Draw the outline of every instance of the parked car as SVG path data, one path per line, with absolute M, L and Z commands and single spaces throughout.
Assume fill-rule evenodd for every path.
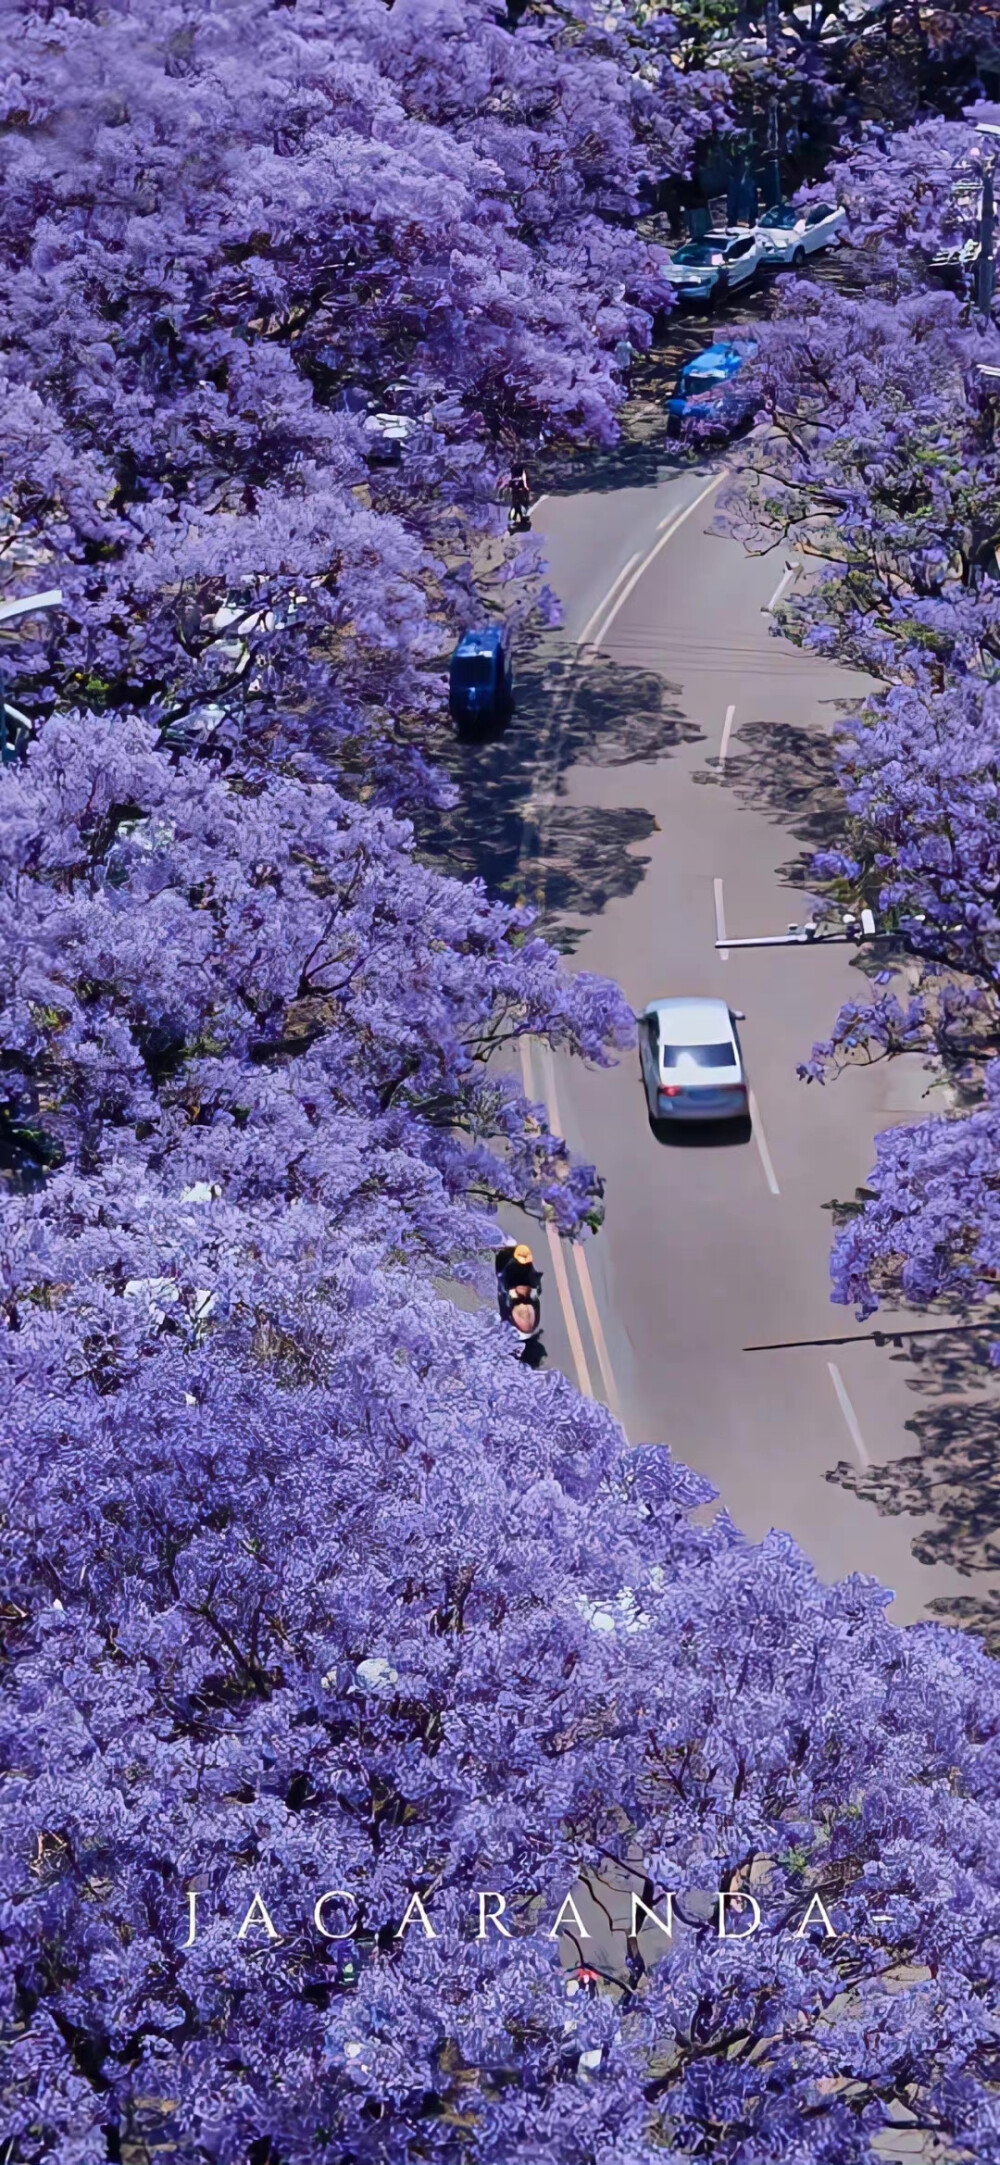
M 949 208 L 952 225 L 951 237 L 930 258 L 930 269 L 944 276 L 944 282 L 960 288 L 966 278 L 977 271 L 981 249 L 980 232 L 981 200 L 981 181 L 957 180 L 953 186 Z
M 513 702 L 513 669 L 508 645 L 502 627 L 490 627 L 483 630 L 466 632 L 456 647 L 451 659 L 449 678 L 449 702 L 453 717 L 459 722 L 484 724 L 504 719 L 510 712 Z
M 768 267 L 784 265 L 800 268 L 808 257 L 832 244 L 845 221 L 846 213 L 842 207 L 826 203 L 803 207 L 781 204 L 765 212 L 758 224 L 757 235 L 764 251 L 764 260 Z
M 722 299 L 730 292 L 751 282 L 764 258 L 764 250 L 756 232 L 732 229 L 725 231 L 710 231 L 698 240 L 687 243 L 673 253 L 664 273 L 683 303 Z
M 977 274 L 981 251 L 979 236 L 970 236 L 961 242 L 955 241 L 935 253 L 930 260 L 930 269 L 937 274 L 941 282 L 957 290 L 961 290 L 962 285 Z
M 362 424 L 369 443 L 367 458 L 371 464 L 400 464 L 405 446 L 419 430 L 420 423 L 412 417 L 396 413 L 376 411 L 368 415 Z
M 749 403 L 736 391 L 736 379 L 757 347 L 751 342 L 740 346 L 726 341 L 713 344 L 685 363 L 679 374 L 674 394 L 667 401 L 668 435 L 679 436 L 685 423 L 703 423 L 712 434 L 729 434 L 746 418 Z
M 673 998 L 652 1000 L 639 1019 L 640 1060 L 649 1113 L 654 1123 L 749 1118 L 749 1090 L 736 1024 L 744 1018 L 719 998 Z

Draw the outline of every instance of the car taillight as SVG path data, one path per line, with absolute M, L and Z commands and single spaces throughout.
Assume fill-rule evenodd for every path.
M 676 1085 L 664 1086 L 660 1091 L 661 1097 L 672 1098 L 682 1094 L 683 1086 Z

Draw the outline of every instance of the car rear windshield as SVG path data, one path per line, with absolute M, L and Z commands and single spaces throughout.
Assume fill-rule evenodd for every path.
M 492 683 L 494 672 L 494 663 L 492 657 L 488 655 L 479 656 L 469 655 L 457 657 L 452 666 L 454 682 L 469 686 L 484 686 Z
M 729 372 L 724 369 L 710 370 L 692 369 L 685 372 L 682 378 L 682 390 L 690 396 L 699 392 L 724 386 L 729 381 Z
M 734 1048 L 728 1041 L 716 1042 L 688 1047 L 669 1045 L 662 1047 L 662 1063 L 664 1068 L 676 1067 L 683 1059 L 687 1059 L 697 1066 L 709 1068 L 727 1067 L 735 1064 Z
M 773 229 L 786 229 L 794 227 L 798 223 L 799 213 L 792 207 L 786 206 L 767 212 L 759 221 L 762 227 Z

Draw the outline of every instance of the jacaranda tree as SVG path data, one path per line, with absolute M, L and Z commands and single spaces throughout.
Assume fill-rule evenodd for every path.
M 557 1376 L 531 1376 L 507 1357 L 498 1324 L 458 1313 L 401 1265 L 384 1170 L 342 1118 L 343 1233 L 307 1201 L 272 1215 L 266 1143 L 257 1207 L 200 1183 L 165 1196 L 154 1169 L 114 1191 L 113 1171 L 61 1171 L 4 1215 L 2 1791 L 3 2077 L 7 2155 L 18 2160 L 268 2160 L 621 2158 L 874 2160 L 895 2128 L 994 2159 L 998 1701 L 995 1667 L 960 1633 L 886 1626 L 883 1590 L 861 1581 L 826 1589 L 785 1536 L 751 1550 L 723 1515 L 707 1530 L 687 1516 L 708 1492 L 655 1447 L 623 1454 L 616 1424 Z M 650 1920 L 617 1963 L 618 1997 L 569 1997 L 554 1931 L 581 1870 L 605 1884 L 618 1865 L 662 1921 L 678 1897 L 671 1938 Z
M 629 1042 L 632 1019 L 615 987 L 562 970 L 527 918 L 421 865 L 402 806 L 433 774 L 420 760 L 441 689 L 430 671 L 471 597 L 506 431 L 608 439 L 619 397 L 614 343 L 647 327 L 658 271 L 626 223 L 647 160 L 685 157 L 717 93 L 672 75 L 669 28 L 582 6 L 519 16 L 417 5 L 17 8 L 4 96 L 4 592 L 58 575 L 68 607 L 23 647 L 17 695 L 37 727 L 25 760 L 0 776 L 0 1417 L 4 1478 L 0 1523 L 0 2074 L 5 2165 L 313 2165 L 426 2159 L 621 2164 L 671 2157 L 859 2165 L 914 2128 L 948 2153 L 997 2158 L 994 1912 L 1000 1715 L 994 1668 L 958 1634 L 888 1629 L 878 1586 L 824 1587 L 784 1536 L 751 1550 L 725 1517 L 694 1523 L 708 1490 L 657 1446 L 630 1453 L 606 1410 L 515 1362 L 507 1328 L 444 1297 L 443 1281 L 478 1284 L 502 1205 L 519 1204 L 571 1235 L 598 1215 L 600 1192 L 516 1086 L 516 1039 L 530 1033 L 598 1062 Z M 630 1933 L 605 1996 L 568 1995 L 555 1924 L 572 1885 L 622 1870 L 659 1918 L 676 1892 L 676 1929 Z M 410 405 L 417 427 L 398 470 L 375 474 L 342 393 L 359 386 Z
M 426 673 L 475 610 L 470 552 L 504 523 L 495 498 L 505 456 L 548 435 L 609 441 L 623 392 L 615 345 L 648 342 L 652 310 L 668 300 L 657 257 L 629 228 L 641 178 L 664 163 L 681 170 L 720 108 L 718 78 L 675 76 L 666 28 L 580 6 L 531 11 L 513 36 L 486 0 L 458 9 L 441 0 L 358 0 L 277 8 L 258 0 L 196 11 L 152 0 L 52 11 L 27 1 L 11 10 L 0 138 L 4 451 L 0 503 L 7 560 L 23 568 L 57 559 L 67 609 L 21 652 L 21 706 L 39 721 L 58 703 L 144 713 L 185 741 L 293 751 L 380 785 L 386 739 L 418 744 L 440 704 L 440 679 Z M 372 467 L 359 398 L 408 417 L 412 431 L 398 465 Z M 532 568 L 525 549 L 493 573 Z
M 887 1295 L 986 1297 L 993 1287 L 990 1210 L 991 1062 L 1000 1050 L 1000 856 L 997 842 L 1000 487 L 993 392 L 981 369 L 1000 360 L 1000 340 L 975 307 L 974 270 L 957 267 L 947 291 L 935 263 L 979 234 L 979 190 L 991 145 L 969 125 L 930 124 L 854 153 L 834 174 L 869 288 L 863 300 L 795 281 L 760 344 L 757 390 L 763 425 L 748 449 L 733 520 L 754 547 L 793 542 L 810 574 L 783 622 L 793 637 L 874 674 L 884 688 L 841 725 L 837 754 L 848 814 L 843 847 L 823 853 L 815 872 L 837 904 L 871 905 L 884 937 L 875 982 L 845 1008 L 803 1072 L 816 1079 L 846 1063 L 921 1051 L 944 1062 L 965 1109 L 881 1138 L 869 1198 L 843 1231 L 834 1251 L 834 1292 L 868 1311 Z M 905 990 L 888 989 L 893 964 L 906 967 Z

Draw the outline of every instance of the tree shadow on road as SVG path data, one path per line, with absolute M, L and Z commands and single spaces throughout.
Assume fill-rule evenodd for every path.
M 592 916 L 601 913 L 611 901 L 627 898 L 642 883 L 650 857 L 631 854 L 634 844 L 644 841 L 658 828 L 653 815 L 641 808 L 607 808 L 563 805 L 555 805 L 545 822 L 542 859 L 536 879 L 530 884 L 546 919 L 560 919 L 568 915 Z M 560 945 L 575 945 L 582 932 L 575 932 Z
M 945 1565 L 971 1581 L 995 1580 L 1000 1564 L 1000 1397 L 970 1397 L 969 1392 L 981 1389 L 994 1331 L 962 1332 L 935 1341 L 932 1349 L 911 1340 L 908 1352 L 896 1355 L 915 1367 L 908 1387 L 933 1402 L 905 1423 L 918 1448 L 903 1458 L 863 1470 L 842 1461 L 826 1478 L 874 1506 L 885 1517 L 913 1516 L 928 1521 L 912 1541 L 914 1558 L 931 1567 Z M 1000 1591 L 995 1584 L 979 1583 L 968 1594 L 934 1597 L 927 1606 L 940 1622 L 959 1626 L 983 1639 L 989 1653 L 1000 1655 Z
M 665 417 L 653 423 L 644 439 L 621 442 L 607 449 L 564 458 L 547 473 L 543 466 L 538 475 L 539 493 L 549 486 L 563 496 L 611 492 L 624 489 L 652 488 L 674 471 L 682 471 L 695 464 L 690 455 L 678 451 L 676 445 L 667 442 Z
M 581 666 L 565 641 L 553 641 L 518 665 L 516 710 L 501 734 L 445 738 L 436 759 L 457 787 L 457 802 L 450 808 L 421 812 L 415 820 L 418 847 L 425 856 L 460 878 L 482 877 L 492 894 L 508 901 L 533 900 L 554 930 L 563 916 L 591 917 L 636 890 L 649 860 L 632 853 L 656 828 L 654 816 L 644 807 L 571 806 L 565 796 L 565 777 L 578 764 L 614 768 L 656 761 L 702 734 L 682 713 L 678 691 L 655 672 L 598 659 Z M 579 935 L 567 929 L 559 944 L 571 946 Z
M 750 723 L 737 733 L 722 777 L 710 768 L 696 778 L 704 785 L 714 781 L 732 788 L 741 804 L 788 828 L 803 847 L 801 854 L 779 870 L 788 885 L 813 892 L 812 858 L 817 851 L 842 844 L 847 814 L 835 767 L 834 740 L 813 730 L 782 723 Z
M 1000 1327 L 979 1332 L 958 1329 L 933 1342 L 902 1336 L 905 1348 L 891 1357 L 909 1366 L 908 1388 L 925 1403 L 906 1427 L 917 1448 L 903 1458 L 862 1470 L 844 1461 L 826 1476 L 888 1517 L 909 1516 L 924 1522 L 912 1540 L 915 1560 L 930 1567 L 947 1566 L 963 1577 L 983 1581 L 996 1578 L 1000 1565 L 1000 1399 L 978 1396 L 990 1371 L 989 1348 Z M 847 816 L 835 769 L 835 743 L 825 734 L 788 725 L 753 724 L 741 731 L 724 775 L 742 802 L 786 826 L 803 846 L 801 854 L 781 869 L 789 886 L 815 893 L 812 859 L 816 850 L 843 844 Z M 1000 1589 L 983 1582 L 967 1595 L 931 1597 L 927 1607 L 942 1622 L 961 1627 L 984 1639 L 990 1651 L 1000 1655 Z M 871 976 L 891 958 L 855 955 L 854 967 Z M 831 1205 L 834 1224 L 844 1224 L 857 1208 L 857 1202 Z M 931 1320 L 921 1313 L 914 1321 L 915 1330 Z

